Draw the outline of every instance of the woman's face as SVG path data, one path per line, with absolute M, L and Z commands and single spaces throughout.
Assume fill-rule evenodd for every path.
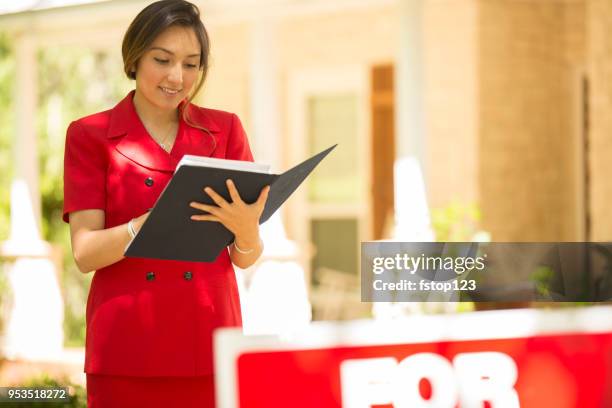
M 147 102 L 158 109 L 167 110 L 176 109 L 181 101 L 188 96 L 198 78 L 200 59 L 200 44 L 192 28 L 177 26 L 171 26 L 159 35 L 140 59 L 136 68 L 136 89 Z

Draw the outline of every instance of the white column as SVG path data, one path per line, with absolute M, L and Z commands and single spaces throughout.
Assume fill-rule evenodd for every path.
M 281 132 L 281 116 L 279 106 L 279 79 L 277 33 L 275 20 L 264 18 L 253 20 L 250 35 L 250 70 L 249 70 L 251 126 L 250 132 L 254 141 L 254 154 L 258 162 L 271 164 L 273 172 L 280 172 L 285 170 L 282 166 L 282 152 L 283 142 Z M 281 257 L 291 257 L 296 256 L 295 244 L 287 239 L 280 209 L 262 228 L 262 233 L 266 242 L 264 256 Z
M 47 247 L 41 240 L 41 209 L 39 187 L 39 177 L 36 136 L 37 76 L 36 45 L 34 39 L 26 34 L 15 37 L 16 69 L 16 79 L 13 91 L 13 98 L 15 105 L 15 127 L 13 139 L 14 155 L 14 177 L 11 187 L 11 224 L 9 240 L 2 244 L 1 253 L 14 256 L 24 255 L 47 256 Z
M 396 101 L 397 157 L 413 156 L 424 164 L 425 142 L 424 98 L 425 94 L 423 58 L 423 29 L 422 25 L 424 0 L 400 0 L 399 5 L 399 46 L 395 73 L 396 93 Z
M 423 45 L 423 11 L 426 0 L 398 0 L 399 17 L 399 44 L 395 69 L 395 103 L 396 157 L 394 165 L 394 199 L 395 219 L 392 240 L 408 242 L 426 242 L 435 240 L 431 226 L 426 191 L 425 177 L 426 159 L 425 94 Z M 373 315 L 378 319 L 394 318 L 414 313 L 419 313 L 426 309 L 427 303 L 411 302 L 397 303 L 375 302 L 372 307 Z
M 409 241 L 428 241 L 433 239 L 426 196 L 426 141 L 425 110 L 425 96 L 423 44 L 423 16 L 424 0 L 399 0 L 399 46 L 395 71 L 396 97 L 396 158 L 394 174 L 395 178 L 395 218 L 394 239 Z
M 16 172 L 15 179 L 25 181 L 28 188 L 32 208 L 38 231 L 40 226 L 41 208 L 39 189 L 36 132 L 37 78 L 36 44 L 31 37 L 24 35 L 19 37 L 15 44 L 16 60 L 16 84 L 13 92 L 16 110 L 16 131 L 14 139 L 15 143 Z
M 308 323 L 311 317 L 304 272 L 298 261 L 299 252 L 295 243 L 287 238 L 280 210 L 262 225 L 261 232 L 265 245 L 261 260 L 254 268 L 249 287 L 245 288 L 242 299 L 245 333 L 254 334 L 278 334 Z M 277 32 L 275 19 L 261 18 L 253 21 L 250 34 L 250 67 L 249 71 L 251 118 L 251 132 L 257 162 L 270 163 L 274 172 L 284 171 L 281 154 L 283 145 L 281 130 L 281 116 L 279 106 L 279 79 Z
M 5 261 L 5 269 L 10 287 L 12 303 L 3 343 L 3 354 L 11 359 L 44 360 L 55 360 L 60 354 L 63 347 L 63 303 L 49 244 L 43 241 L 40 233 L 41 209 L 38 177 L 39 177 L 36 135 L 37 79 L 36 41 L 26 33 L 16 37 L 15 45 L 17 73 L 14 94 L 16 113 L 15 121 L 16 125 L 13 139 L 15 175 L 11 188 L 11 226 L 9 239 L 0 245 L 0 255 Z
M 278 102 L 279 92 L 278 52 L 275 21 L 266 19 L 260 19 L 252 22 L 250 34 L 250 68 L 249 73 L 251 120 L 251 133 L 254 137 L 255 143 L 255 154 L 258 160 L 272 165 L 273 169 L 278 171 L 281 164 L 281 129 L 279 106 Z

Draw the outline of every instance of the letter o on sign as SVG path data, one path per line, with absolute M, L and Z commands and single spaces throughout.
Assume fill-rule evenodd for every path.
M 419 353 L 402 359 L 398 366 L 393 386 L 393 399 L 395 408 L 427 408 L 431 407 L 442 408 L 453 408 L 457 400 L 457 387 L 453 367 L 447 359 L 434 353 Z M 420 395 L 419 384 L 423 378 L 428 379 L 432 386 L 432 393 L 431 398 L 425 399 Z

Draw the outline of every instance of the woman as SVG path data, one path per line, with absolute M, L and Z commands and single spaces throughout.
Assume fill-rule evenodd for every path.
M 253 160 L 248 142 L 238 117 L 230 113 L 197 107 L 190 102 L 201 88 L 208 69 L 209 41 L 196 6 L 182 0 L 164 0 L 149 5 L 136 17 L 125 34 L 122 49 L 125 74 L 136 82 L 135 89 L 112 109 L 85 117 L 71 123 L 67 132 L 64 169 L 64 221 L 69 222 L 73 254 L 81 272 L 95 271 L 88 299 L 85 367 L 89 407 L 99 407 L 214 406 L 212 354 L 212 331 L 219 327 L 241 325 L 240 306 L 232 263 L 244 269 L 253 264 L 262 252 L 258 224 L 268 193 L 266 186 L 254 204 L 243 203 L 231 180 L 227 183 L 232 199 L 230 203 L 204 185 L 202 194 L 209 194 L 217 206 L 209 206 L 199 203 L 184 203 L 194 208 L 193 222 L 220 222 L 236 235 L 234 243 L 211 264 L 123 257 L 123 253 L 130 240 L 145 222 L 147 213 L 171 178 L 177 164 L 185 153 L 238 160 Z

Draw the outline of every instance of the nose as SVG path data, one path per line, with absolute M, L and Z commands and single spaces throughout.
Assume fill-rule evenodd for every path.
M 172 84 L 181 85 L 182 83 L 182 75 L 183 73 L 181 64 L 174 64 L 170 69 L 168 75 L 168 82 Z

